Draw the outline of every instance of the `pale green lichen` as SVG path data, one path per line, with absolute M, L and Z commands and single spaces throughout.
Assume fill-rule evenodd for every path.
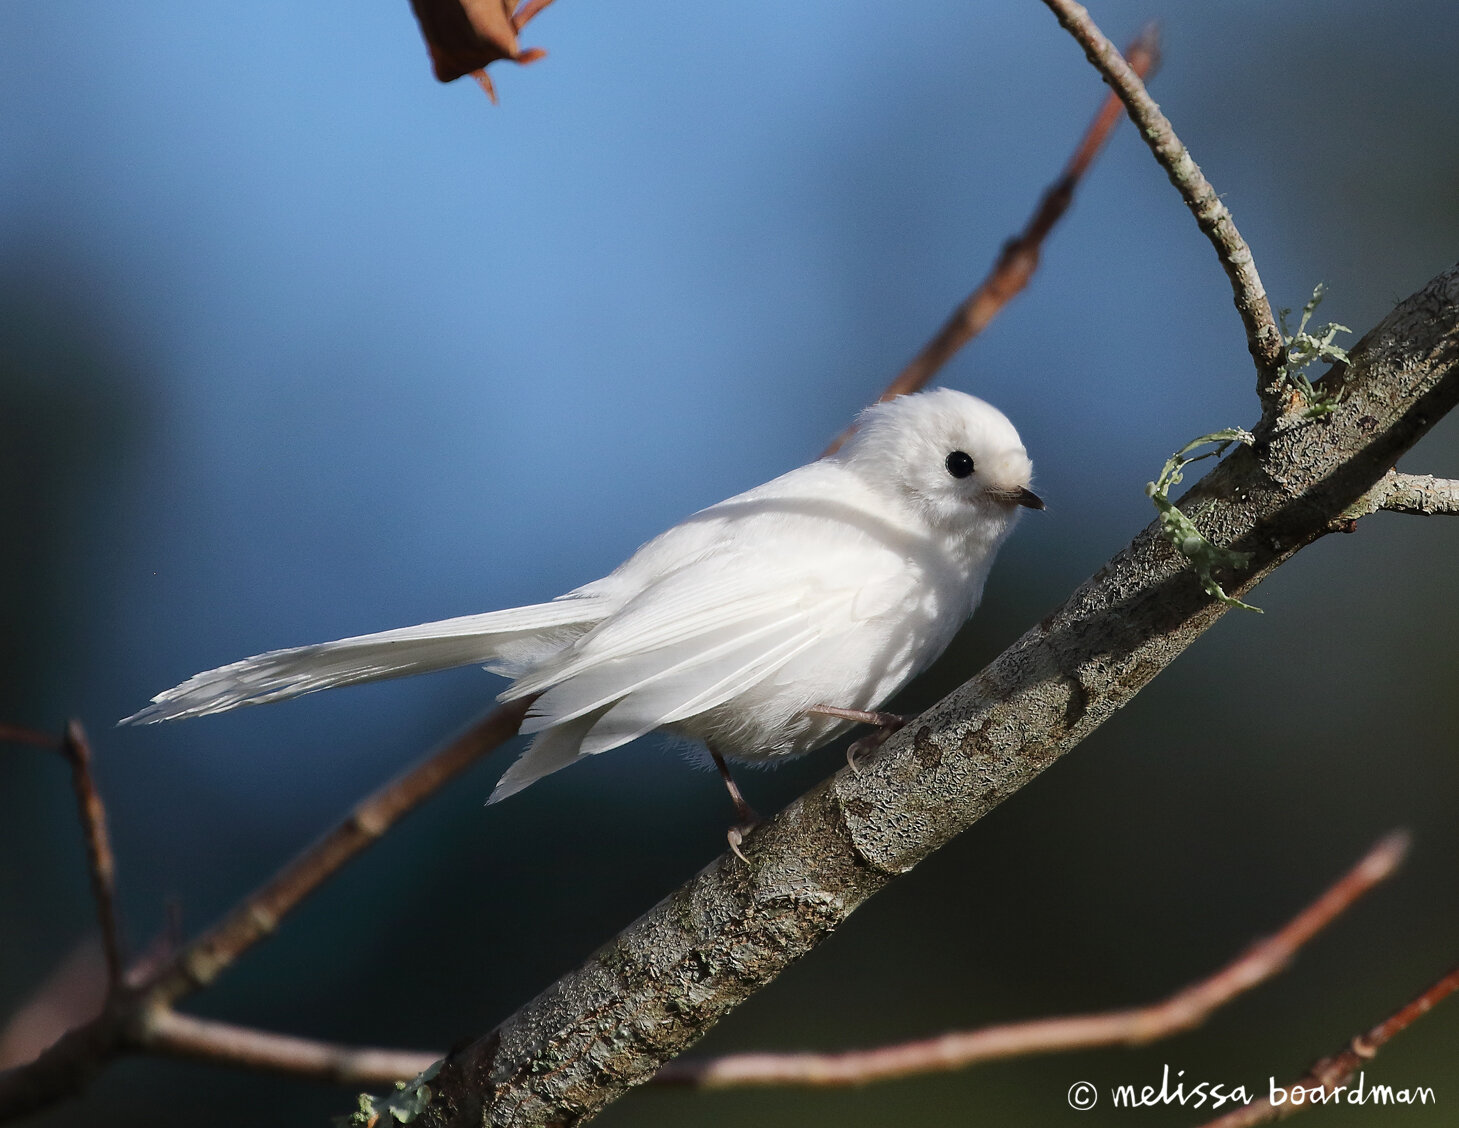
M 393 1092 L 382 1098 L 363 1093 L 358 1095 L 356 1109 L 350 1114 L 333 1118 L 334 1128 L 384 1128 L 396 1124 L 409 1124 L 421 1114 L 432 1099 L 433 1091 L 428 1082 L 434 1079 L 444 1062 L 437 1062 L 410 1082 L 396 1082 Z
M 1288 330 L 1289 309 L 1279 310 L 1279 319 L 1286 348 L 1285 359 L 1278 371 L 1281 380 L 1301 394 L 1305 402 L 1302 418 L 1308 420 L 1321 418 L 1332 413 L 1340 402 L 1342 390 L 1340 383 L 1335 389 L 1319 389 L 1314 386 L 1304 370 L 1317 361 L 1351 363 L 1347 352 L 1333 343 L 1337 333 L 1352 333 L 1347 327 L 1336 323 L 1329 323 L 1308 331 L 1307 326 L 1324 295 L 1326 285 L 1319 283 L 1314 289 L 1311 299 L 1303 308 L 1300 321 L 1295 333 Z
M 1239 568 L 1250 562 L 1251 554 L 1215 546 L 1169 498 L 1169 491 L 1181 482 L 1183 467 L 1192 462 L 1222 454 L 1233 441 L 1251 445 L 1255 437 L 1241 428 L 1229 428 L 1196 439 L 1171 456 L 1156 481 L 1147 483 L 1146 492 L 1159 512 L 1159 526 L 1163 536 L 1190 561 L 1207 593 L 1225 604 L 1260 613 L 1260 609 L 1227 594 L 1213 575 L 1214 569 L 1222 567 Z M 1217 444 L 1215 449 L 1191 456 L 1191 451 L 1208 444 Z

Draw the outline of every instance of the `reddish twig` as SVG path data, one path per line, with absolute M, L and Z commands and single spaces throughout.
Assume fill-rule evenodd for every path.
M 1245 954 L 1214 974 L 1153 1005 L 1114 1012 L 1052 1018 L 996 1026 L 868 1050 L 831 1054 L 735 1054 L 705 1061 L 675 1061 L 661 1068 L 653 1082 L 709 1088 L 783 1085 L 844 1086 L 962 1068 L 981 1061 L 1097 1047 L 1143 1044 L 1194 1028 L 1216 1010 L 1278 973 L 1305 943 L 1395 870 L 1407 852 L 1408 836 L 1400 831 L 1380 840 L 1362 860 L 1273 936 L 1257 942 Z
M 1045 191 L 1024 230 L 1005 243 L 992 269 L 972 293 L 959 305 L 920 352 L 885 389 L 877 402 L 882 402 L 923 389 L 961 348 L 984 330 L 1005 305 L 1025 289 L 1038 266 L 1043 242 L 1070 206 L 1076 188 L 1117 125 L 1122 105 L 1116 94 L 1107 97 L 1060 176 Z M 1128 49 L 1129 65 L 1142 76 L 1149 77 L 1159 65 L 1159 37 L 1156 25 L 1148 25 Z M 854 424 L 835 439 L 822 455 L 834 454 L 854 430 Z
M 1043 0 L 1061 24 L 1081 44 L 1088 59 L 1123 102 L 1128 113 L 1215 249 L 1232 288 L 1234 300 L 1244 325 L 1249 349 L 1258 371 L 1258 391 L 1265 406 L 1275 405 L 1273 389 L 1286 348 L 1250 251 L 1229 212 L 1148 92 L 1141 78 L 1094 23 L 1085 8 L 1072 0 Z
M 1288 1088 L 1289 1093 L 1300 1088 L 1309 1092 L 1305 1099 L 1274 1106 L 1269 1098 L 1263 1098 L 1208 1123 L 1204 1128 L 1245 1128 L 1287 1116 L 1321 1102 L 1311 1093 L 1332 1094 L 1343 1085 L 1389 1041 L 1447 997 L 1459 990 L 1459 966 L 1444 975 L 1419 995 L 1365 1033 L 1354 1037 L 1346 1048 L 1316 1062 L 1304 1077 Z
M 348 1046 L 264 1031 L 194 1017 L 163 1007 L 151 1013 L 145 1020 L 139 1038 L 149 1051 L 176 1057 L 364 1087 L 389 1087 L 397 1081 L 408 1081 L 429 1068 L 442 1055 L 420 1052 Z
M 85 835 L 90 875 L 106 961 L 109 991 L 115 991 L 123 980 L 123 958 L 121 932 L 116 905 L 114 855 L 110 845 L 105 806 L 98 791 L 92 769 L 92 755 L 89 742 L 80 721 L 71 720 L 60 745 L 70 764 L 79 815 Z
M 121 984 L 123 972 L 123 949 L 115 892 L 115 861 L 109 838 L 105 806 L 98 790 L 93 772 L 91 747 L 81 723 L 73 718 L 60 739 L 49 734 L 10 724 L 0 724 L 0 740 L 61 751 L 69 763 L 79 816 L 86 842 L 89 873 L 101 930 L 108 980 L 108 991 L 113 991 Z

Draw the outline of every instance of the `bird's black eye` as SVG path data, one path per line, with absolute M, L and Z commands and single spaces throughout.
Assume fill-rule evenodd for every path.
M 960 450 L 956 450 L 947 455 L 945 462 L 946 470 L 954 477 L 960 479 L 966 478 L 974 472 L 975 466 L 973 458 L 965 452 Z

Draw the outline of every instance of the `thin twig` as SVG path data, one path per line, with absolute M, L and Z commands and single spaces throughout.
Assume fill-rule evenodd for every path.
M 1258 392 L 1265 407 L 1275 404 L 1273 390 L 1285 345 L 1250 251 L 1229 212 L 1133 69 L 1094 23 L 1085 8 L 1072 0 L 1044 0 L 1062 26 L 1078 40 L 1089 60 L 1124 103 L 1128 113 L 1214 247 L 1232 287 L 1234 300 L 1244 326 L 1250 352 L 1258 372 Z
M 1459 480 L 1437 478 L 1432 476 L 1402 475 L 1394 473 L 1388 480 L 1389 491 L 1382 501 L 1382 510 L 1417 515 L 1459 515 Z
M 1408 835 L 1398 831 L 1377 843 L 1362 860 L 1276 934 L 1253 945 L 1244 955 L 1214 974 L 1153 1005 L 1114 1012 L 1052 1018 L 996 1026 L 873 1049 L 833 1054 L 799 1053 L 786 1054 L 758 1053 L 730 1055 L 705 1061 L 674 1061 L 663 1067 L 652 1079 L 655 1083 L 711 1088 L 792 1085 L 817 1087 L 854 1085 L 924 1073 L 949 1071 L 987 1060 L 1106 1046 L 1144 1044 L 1199 1026 L 1217 1009 L 1281 971 L 1303 945 L 1398 867 L 1408 848 Z
M 1350 533 L 1355 531 L 1359 520 L 1380 511 L 1426 516 L 1433 515 L 1459 515 L 1459 480 L 1439 478 L 1425 475 L 1409 475 L 1390 471 L 1381 478 L 1359 499 L 1346 508 L 1331 521 L 1329 527 L 1334 531 Z
M 1287 1116 L 1321 1102 L 1311 1091 L 1318 1090 L 1323 1094 L 1332 1094 L 1347 1081 L 1389 1041 L 1447 997 L 1459 990 L 1459 966 L 1444 975 L 1419 995 L 1365 1033 L 1354 1037 L 1347 1047 L 1318 1061 L 1305 1076 L 1288 1088 L 1289 1094 L 1299 1088 L 1308 1091 L 1304 1099 L 1274 1106 L 1269 1098 L 1263 1098 L 1208 1123 L 1204 1128 L 1245 1128 Z
M 440 1054 L 348 1046 L 253 1029 L 186 1015 L 162 1006 L 148 1016 L 140 1038 L 148 1050 L 176 1057 L 311 1078 L 316 1080 L 367 1087 L 385 1087 L 414 1078 L 440 1058 Z
M 1342 515 L 1347 519 L 1355 519 L 1369 515 L 1379 510 L 1416 515 L 1459 515 L 1459 480 L 1442 478 L 1426 475 L 1406 475 L 1394 471 L 1386 475 L 1357 503 Z
M 73 785 L 86 842 L 90 876 L 106 961 L 109 992 L 114 992 L 123 981 L 123 948 L 115 892 L 115 861 L 109 838 L 105 806 L 98 790 L 92 768 L 92 751 L 80 721 L 72 720 L 68 725 L 62 741 L 62 749 L 71 765 Z
M 983 331 L 1007 303 L 1025 289 L 1038 265 L 1043 242 L 1069 207 L 1079 183 L 1119 121 L 1121 102 L 1116 94 L 1107 97 L 1060 176 L 1045 191 L 1024 230 L 1004 244 L 996 263 L 975 290 L 961 303 L 918 354 L 886 388 L 877 401 L 882 402 L 923 389 L 962 347 Z M 1159 65 L 1159 28 L 1151 24 L 1130 45 L 1127 56 L 1131 67 L 1144 78 L 1150 76 Z M 835 439 L 822 455 L 834 454 L 854 430 L 854 424 Z

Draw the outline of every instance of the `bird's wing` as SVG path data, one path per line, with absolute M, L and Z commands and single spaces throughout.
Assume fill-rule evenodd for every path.
M 708 567 L 700 559 L 651 581 L 624 602 L 622 606 L 553 657 L 522 677 L 500 696 L 502 700 L 520 698 L 579 677 L 587 671 L 615 661 L 661 652 L 667 657 L 682 652 L 691 655 L 706 648 L 720 631 L 745 632 L 764 622 L 795 613 L 803 599 L 805 582 L 788 575 L 777 581 L 768 570 L 752 568 L 754 561 L 737 559 L 743 554 L 725 554 Z
M 247 705 L 261 704 L 334 687 L 480 663 L 500 672 L 510 672 L 520 666 L 525 655 L 561 648 L 608 614 L 612 602 L 602 598 L 578 597 L 477 615 L 466 616 L 319 644 L 268 652 L 199 674 L 153 698 L 152 704 L 120 723 L 144 723 L 208 715 Z
M 501 777 L 488 802 L 497 802 L 577 760 L 625 744 L 661 726 L 723 703 L 771 674 L 819 640 L 819 633 L 799 622 L 787 622 L 771 630 L 757 629 L 747 633 L 738 646 L 713 645 L 714 656 L 704 657 L 692 640 L 653 654 L 651 663 L 617 659 L 550 690 L 532 708 L 550 711 L 529 716 L 522 730 L 537 733 L 531 746 Z M 585 707 L 576 703 L 596 692 L 606 701 Z M 591 675 L 595 692 L 578 683 Z M 556 715 L 556 705 L 572 712 L 571 716 Z M 580 695 L 570 696 L 568 690 L 582 690 Z
M 784 625 L 771 636 L 761 636 L 722 653 L 715 659 L 668 673 L 634 689 L 601 713 L 582 741 L 580 754 L 589 755 L 615 748 L 664 725 L 680 721 L 723 704 L 776 673 L 790 661 L 823 640 L 824 632 L 802 622 Z
M 645 587 L 607 619 L 508 689 L 503 699 L 539 694 L 522 730 L 543 733 L 568 724 L 581 733 L 580 754 L 592 754 L 614 748 L 649 731 L 718 706 L 759 683 L 806 650 L 853 629 L 868 616 L 885 610 L 885 599 L 868 594 L 899 571 L 895 557 L 857 552 L 842 554 L 841 546 L 828 544 L 824 553 L 793 554 L 780 561 L 728 550 L 709 565 L 700 560 Z M 578 722 L 589 716 L 597 719 L 585 731 Z

